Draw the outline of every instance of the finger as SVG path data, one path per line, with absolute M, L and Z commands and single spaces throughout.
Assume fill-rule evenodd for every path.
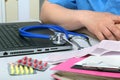
M 119 28 L 120 31 L 120 24 L 115 24 L 115 26 Z
M 120 16 L 114 16 L 114 19 L 113 20 L 115 24 L 119 24 L 120 22 Z
M 98 32 L 95 34 L 100 41 L 102 40 L 106 40 L 105 39 L 104 35 L 100 32 Z
M 112 26 L 108 27 L 108 28 L 114 36 L 115 36 L 117 40 L 120 40 L 120 29 L 116 26 Z
M 102 32 L 106 39 L 111 40 L 118 40 L 116 38 L 108 28 L 107 26 L 105 29 L 104 27 L 104 30 Z

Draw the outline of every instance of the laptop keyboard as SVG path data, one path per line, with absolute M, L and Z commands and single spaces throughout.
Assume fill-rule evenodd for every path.
M 38 22 L 19 22 L 17 23 L 0 23 L 0 57 L 5 56 L 20 55 L 24 54 L 39 53 L 44 53 L 48 52 L 57 51 L 70 50 L 72 49 L 72 45 L 68 42 L 66 44 L 62 45 L 57 45 L 53 44 L 53 42 L 51 40 L 39 38 L 31 38 L 23 37 L 19 35 L 19 28 L 26 26 L 39 25 L 41 24 Z M 29 31 L 31 32 L 41 34 L 52 35 L 55 33 L 49 29 L 33 29 Z
M 27 38 L 22 39 L 24 38 L 20 36 L 18 31 L 18 27 L 19 28 L 22 26 L 27 26 L 29 24 L 30 26 L 30 23 L 26 24 L 28 23 L 18 23 L 20 24 L 16 23 L 17 24 L 13 23 L 14 24 L 7 23 L 9 24 L 0 24 L 0 44 L 1 44 L 0 48 L 4 49 L 2 48 L 6 49 L 7 48 L 11 48 L 15 47 L 13 48 L 24 47 L 22 46 L 27 47 L 32 45 L 33 46 L 38 44 L 34 43 L 34 41 L 30 41 L 33 39 L 28 40 Z M 31 24 L 31 25 L 40 24 L 38 23 L 34 23 L 36 22 L 32 23 Z

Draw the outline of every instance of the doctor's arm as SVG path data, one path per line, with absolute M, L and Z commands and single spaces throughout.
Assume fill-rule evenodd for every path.
M 76 15 L 77 11 L 69 9 L 67 9 L 61 6 L 54 4 L 51 3 L 46 0 L 45 1 L 42 7 L 41 12 L 41 13 L 40 17 L 43 23 L 48 23 L 57 24 L 63 26 L 67 29 L 72 30 L 78 29 L 83 26 L 79 21 L 78 19 L 77 21 L 77 16 Z
M 111 40 L 120 40 L 120 30 L 117 26 L 116 28 L 116 24 L 119 24 L 120 22 L 120 17 L 110 13 L 105 13 L 97 12 L 86 10 L 76 10 L 68 9 L 56 4 L 53 4 L 49 2 L 46 0 L 45 1 L 42 7 L 40 15 L 40 18 L 43 23 L 56 24 L 64 27 L 65 29 L 70 30 L 77 30 L 82 28 L 83 27 L 84 27 L 93 34 L 100 40 L 108 39 Z

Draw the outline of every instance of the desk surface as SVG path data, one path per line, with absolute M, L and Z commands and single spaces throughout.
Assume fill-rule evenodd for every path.
M 13 63 L 19 59 L 23 58 L 25 55 L 21 55 L 23 56 L 18 56 L 8 57 L 4 57 L 0 58 L 0 72 L 1 76 L 0 74 L 0 80 L 54 80 L 51 76 L 52 73 L 53 75 L 54 71 L 50 70 L 52 66 L 53 67 L 55 65 L 51 65 L 47 70 L 43 72 L 41 71 L 37 71 L 37 73 L 35 74 L 25 75 L 13 76 L 9 75 L 8 68 L 8 63 Z M 41 60 L 45 58 L 48 54 L 51 54 L 49 53 L 45 53 L 43 54 L 39 54 L 31 55 L 27 55 L 25 56 L 31 57 L 35 59 Z M 93 44 L 97 41 L 91 40 L 90 40 L 92 43 Z

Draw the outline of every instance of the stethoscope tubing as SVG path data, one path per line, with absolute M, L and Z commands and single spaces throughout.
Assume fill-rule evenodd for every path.
M 88 39 L 88 37 L 86 35 L 73 32 L 67 30 L 62 27 L 57 25 L 45 24 L 42 24 L 38 25 L 34 25 L 28 26 L 24 26 L 20 28 L 19 27 L 19 32 L 21 36 L 25 37 L 34 38 L 39 38 L 50 39 L 51 37 L 51 35 L 47 34 L 49 35 L 45 34 L 41 34 L 29 32 L 29 30 L 38 29 L 52 29 L 52 30 L 60 32 L 65 34 L 67 39 L 69 39 L 69 34 L 72 35 L 76 36 L 80 36 L 86 39 Z

